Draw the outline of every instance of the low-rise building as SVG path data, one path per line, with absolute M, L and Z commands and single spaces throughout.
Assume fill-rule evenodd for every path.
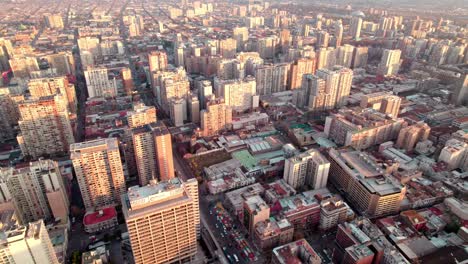
M 97 232 L 103 230 L 111 228 L 118 225 L 117 218 L 117 213 L 114 207 L 107 207 L 95 212 L 87 213 L 84 217 L 83 221 L 84 227 L 86 232 L 91 233 Z

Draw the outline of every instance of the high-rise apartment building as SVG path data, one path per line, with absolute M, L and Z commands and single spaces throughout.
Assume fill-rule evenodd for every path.
M 213 88 L 210 80 L 205 80 L 201 82 L 199 87 L 198 90 L 198 96 L 200 103 L 201 109 L 205 109 L 206 107 L 207 100 L 213 93 Z
M 346 146 L 351 146 L 358 150 L 368 148 L 372 146 L 396 139 L 400 130 L 406 122 L 402 119 L 390 118 L 386 115 L 375 110 L 371 109 L 355 110 L 345 109 L 326 117 L 324 133 L 325 132 L 328 137 L 338 144 Z
M 361 32 L 361 28 L 362 28 L 364 14 L 361 12 L 356 12 L 355 14 L 354 12 L 350 22 L 349 31 L 349 35 L 355 40 L 359 40 Z
M 58 220 L 63 221 L 65 224 L 68 220 L 69 203 L 61 174 L 57 162 L 50 160 L 40 160 L 31 163 L 27 166 L 15 168 L 5 168 L 0 170 L 0 175 L 2 183 L 2 192 L 6 199 L 1 203 L 12 201 L 16 216 L 21 223 L 26 224 L 30 222 L 41 220 L 53 221 Z
M 68 151 L 70 144 L 74 143 L 74 137 L 70 122 L 66 99 L 60 94 L 53 96 L 42 97 L 37 99 L 30 99 L 22 102 L 18 105 L 20 116 L 19 125 L 21 134 L 16 138 L 21 148 L 23 155 L 32 157 L 36 159 L 44 155 L 64 154 Z
M 456 87 L 451 99 L 452 102 L 457 105 L 468 105 L 468 74 L 466 74 L 460 78 L 456 84 Z
M 400 131 L 396 143 L 397 148 L 405 149 L 407 152 L 411 152 L 414 148 L 418 142 L 424 141 L 428 139 L 430 132 L 430 127 L 425 123 L 417 123 L 417 124 L 403 128 Z
M 257 67 L 255 71 L 255 75 L 258 95 L 267 95 L 278 92 L 284 91 L 287 89 L 288 81 L 288 77 L 290 69 L 290 63 L 279 63 L 277 64 L 270 64 Z
M 46 57 L 50 67 L 56 70 L 58 76 L 59 75 L 60 76 L 70 74 L 75 74 L 75 63 L 73 55 L 71 52 L 58 52 L 60 53 L 51 54 Z
M 213 95 L 206 105 L 206 109 L 201 111 L 201 127 L 203 136 L 212 136 L 217 134 L 222 131 L 226 130 L 231 125 L 232 121 L 232 110 L 227 106 L 222 98 L 215 99 Z
M 11 41 L 7 39 L 1 38 L 0 39 L 0 70 L 3 72 L 8 70 L 9 68 L 9 61 L 13 56 L 13 47 Z
M 256 39 L 256 51 L 261 55 L 259 56 L 263 59 L 273 59 L 276 53 L 277 45 L 278 45 L 280 40 L 279 37 L 275 36 L 269 36 L 267 37 L 263 37 Z
M 447 163 L 447 170 L 453 170 L 459 168 L 463 171 L 468 171 L 468 144 L 460 140 L 456 139 L 451 139 L 446 142 L 445 147 L 441 151 L 438 160 Z
M 332 47 L 327 47 L 329 48 L 322 48 L 318 50 L 317 55 L 317 69 L 320 69 L 325 68 L 330 69 L 334 66 L 336 65 L 336 49 Z
M 153 106 L 147 106 L 142 103 L 132 105 L 134 110 L 127 112 L 127 117 L 129 129 L 125 133 L 122 141 L 126 166 L 129 174 L 133 175 L 137 174 L 137 163 L 136 165 L 134 150 L 132 137 L 131 133 L 131 129 L 140 127 L 157 121 L 156 108 Z
M 120 69 L 120 76 L 122 80 L 123 88 L 125 92 L 126 95 L 132 95 L 133 92 L 135 87 L 134 86 L 132 74 L 131 69 L 127 67 Z
M 317 110 L 324 110 L 332 108 L 336 106 L 341 106 L 345 105 L 345 100 L 347 96 L 349 96 L 351 88 L 353 75 L 353 71 L 347 68 L 337 66 L 332 69 L 334 70 L 323 69 L 317 70 L 316 77 L 323 80 L 325 83 L 325 91 L 323 92 L 322 82 L 315 81 L 311 83 L 312 87 L 305 86 L 307 93 L 309 96 L 309 108 Z M 323 98 L 324 94 L 328 94 L 329 98 Z
M 115 79 L 109 79 L 108 72 L 107 68 L 89 68 L 84 71 L 84 75 L 86 80 L 86 84 L 89 98 L 98 97 L 113 97 L 117 96 L 117 87 Z
M 327 48 L 329 44 L 330 35 L 329 34 L 327 31 L 321 31 L 317 33 L 317 40 L 316 45 L 317 49 L 322 48 Z
M 0 249 L 0 254 L 2 257 L 2 263 L 43 263 L 58 264 L 60 263 L 55 252 L 53 245 L 43 221 L 41 220 L 24 225 L 20 225 L 14 217 L 13 212 L 9 211 L 2 214 L 0 216 L 2 220 L 2 225 L 0 229 L 0 241 L 2 245 Z
M 198 192 L 198 183 L 196 179 L 191 179 L 184 182 L 177 178 L 157 183 L 153 181 L 149 185 L 141 187 L 131 187 L 126 194 L 122 196 L 122 209 L 127 226 L 134 258 L 136 264 L 151 263 L 180 263 L 193 260 L 194 256 L 197 251 L 197 239 L 200 227 Z
M 220 55 L 224 58 L 235 58 L 237 49 L 237 43 L 236 39 L 230 38 L 226 39 L 220 40 L 218 42 L 218 46 L 217 50 L 219 51 L 219 55 Z
M 69 83 L 67 77 L 55 77 L 51 78 L 47 78 L 33 79 L 28 82 L 28 88 L 31 96 L 35 98 L 39 98 L 48 96 L 52 96 L 60 93 L 64 96 L 67 101 L 67 108 L 70 113 L 76 113 L 77 107 L 76 95 L 75 90 L 75 86 Z
M 15 127 L 18 123 L 19 118 L 20 116 L 18 108 L 18 101 L 23 101 L 25 97 L 21 95 L 19 96 L 12 95 L 7 89 L 1 89 L 4 93 L 0 95 L 0 143 L 5 141 L 14 139 L 16 135 L 15 131 Z
M 358 211 L 364 215 L 370 217 L 377 217 L 391 214 L 395 214 L 399 212 L 401 201 L 405 198 L 406 188 L 398 180 L 389 175 L 385 174 L 384 170 L 374 157 L 364 152 L 349 150 L 340 150 L 330 149 L 329 153 L 330 163 L 330 181 L 341 191 L 346 194 L 347 198 L 353 203 Z
M 308 74 L 303 77 L 302 87 L 306 92 L 305 96 L 308 101 L 306 105 L 311 111 L 324 111 L 329 109 L 333 109 L 335 105 L 335 97 L 333 97 L 331 92 L 328 88 L 326 80 L 311 74 Z
M 89 52 L 94 60 L 99 60 L 102 55 L 100 46 L 100 42 L 99 38 L 93 37 L 82 37 L 77 40 L 78 46 L 80 53 L 81 58 L 82 56 L 85 51 Z
M 157 166 L 159 175 L 159 179 L 162 181 L 169 180 L 175 177 L 174 165 L 173 161 L 172 142 L 171 135 L 167 127 L 161 122 L 152 127 L 154 139 L 156 151 L 155 150 Z
M 114 206 L 120 203 L 120 197 L 125 191 L 125 183 L 118 142 L 117 138 L 106 138 L 72 144 L 70 147 L 70 155 L 82 196 L 86 211 L 91 211 L 98 210 L 103 207 Z
M 188 80 L 187 74 L 183 67 L 179 67 L 174 70 L 160 71 L 154 72 L 151 77 L 151 83 L 154 95 L 157 99 L 160 106 L 167 108 L 169 100 L 173 97 L 181 97 L 185 96 L 188 92 L 189 85 Z M 166 84 L 172 87 L 170 89 L 166 88 Z
M 349 68 L 353 67 L 352 66 L 353 54 L 355 47 L 351 45 L 347 44 L 344 45 L 337 48 L 337 55 L 336 64 L 339 65 Z
M 151 123 L 156 122 L 157 118 L 156 112 L 156 108 L 153 106 L 147 106 L 142 103 L 137 103 L 139 104 L 134 104 L 133 109 L 133 110 L 128 112 L 127 114 L 128 124 L 129 128 L 136 128 Z
M 46 25 L 48 28 L 59 29 L 63 29 L 64 27 L 63 19 L 62 19 L 61 15 L 57 14 L 49 14 L 44 17 L 44 18 Z
M 200 122 L 200 103 L 197 95 L 192 93 L 187 102 L 188 118 L 191 122 L 196 124 Z
M 242 51 L 244 48 L 245 43 L 248 41 L 249 36 L 249 32 L 247 27 L 236 27 L 233 29 L 233 33 L 232 38 L 236 40 L 237 50 L 238 51 Z
M 368 47 L 355 47 L 353 53 L 352 67 L 353 69 L 358 68 L 363 68 L 367 66 L 368 54 Z
M 385 114 L 387 114 L 394 118 L 398 117 L 401 100 L 399 96 L 392 95 L 391 93 L 383 92 L 377 92 L 375 93 L 367 94 L 362 96 L 360 106 L 363 108 L 371 108 Z
M 397 75 L 401 64 L 400 62 L 401 50 L 394 50 L 384 49 L 383 54 L 377 70 L 379 74 L 385 76 Z
M 326 186 L 329 172 L 330 163 L 321 153 L 314 149 L 312 149 L 297 155 L 286 160 L 285 165 L 283 177 L 284 180 L 295 189 L 308 185 L 316 189 L 324 188 Z
M 337 20 L 339 21 L 335 22 L 334 27 L 335 45 L 336 48 L 340 46 L 341 46 L 343 37 L 343 27 L 342 22 L 341 20 Z
M 225 104 L 231 108 L 232 110 L 240 113 L 249 110 L 253 108 L 254 97 L 256 94 L 256 83 L 255 78 L 250 76 L 242 80 L 239 79 L 235 80 L 222 80 L 217 83 L 218 88 L 217 91 L 217 97 L 223 97 Z
M 289 89 L 291 90 L 295 89 L 299 89 L 302 87 L 302 83 L 303 77 L 305 74 L 311 74 L 315 73 L 315 71 L 316 61 L 314 57 L 312 58 L 301 58 L 295 61 L 295 63 L 291 64 L 290 70 L 289 83 Z
M 391 95 L 384 98 L 383 99 L 381 103 L 380 112 L 387 114 L 395 118 L 398 117 L 399 112 L 401 103 L 401 97 L 393 95 Z
M 25 79 L 32 77 L 32 73 L 40 70 L 38 62 L 36 57 L 24 56 L 19 56 L 12 58 L 9 60 L 9 64 L 14 76 L 18 78 L 27 78 Z
M 168 60 L 166 52 L 162 51 L 152 51 L 148 56 L 149 68 L 150 72 L 159 71 L 163 71 L 167 69 L 168 64 Z

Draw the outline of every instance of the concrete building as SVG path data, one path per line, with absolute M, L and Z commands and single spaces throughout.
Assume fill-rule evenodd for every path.
M 198 183 L 195 178 L 183 183 L 179 178 L 174 178 L 170 180 L 157 183 L 153 182 L 149 185 L 142 187 L 133 187 L 129 188 L 128 192 L 122 196 L 122 209 L 127 226 L 134 258 L 136 264 L 147 263 L 179 263 L 192 260 L 197 251 L 197 237 L 199 233 L 199 224 Z
M 0 230 L 1 237 L 0 242 L 2 246 L 0 249 L 0 254 L 2 257 L 2 263 L 12 264 L 13 263 L 45 263 L 58 264 L 60 263 L 56 255 L 50 238 L 47 230 L 42 220 L 30 223 L 26 225 L 20 225 L 14 217 L 12 212 L 8 212 L 1 214 L 2 222 L 2 226 Z
M 226 105 L 230 107 L 234 111 L 241 113 L 253 109 L 253 98 L 256 94 L 256 83 L 255 78 L 250 76 L 242 80 L 239 79 L 235 80 L 222 80 L 216 83 L 218 87 L 216 95 L 219 97 L 223 97 Z
M 9 66 L 9 61 L 13 56 L 13 47 L 11 42 L 9 39 L 1 38 L 0 39 L 0 69 L 2 72 L 8 70 L 10 65 Z
M 17 96 L 13 95 L 6 89 L 0 90 L 6 93 L 0 95 L 0 142 L 5 142 L 3 141 L 11 140 L 15 138 L 16 134 L 15 126 L 17 125 L 20 118 L 20 114 L 18 108 L 18 101 L 23 101 L 25 96 Z
M 125 67 L 120 70 L 120 77 L 122 78 L 123 88 L 125 92 L 126 95 L 132 95 L 135 87 L 133 81 L 132 73 L 130 68 Z
M 353 71 L 347 68 L 337 66 L 333 68 L 335 70 L 321 69 L 317 70 L 316 75 L 312 76 L 307 75 L 304 77 L 302 86 L 305 90 L 309 108 L 313 111 L 321 111 L 331 109 L 337 106 L 342 106 L 345 104 L 345 100 L 350 93 L 353 75 Z
M 67 108 L 70 113 L 76 113 L 77 107 L 77 103 L 75 90 L 75 86 L 69 83 L 67 78 L 64 75 L 63 77 L 45 78 L 33 79 L 28 82 L 28 88 L 30 93 L 32 97 L 37 98 L 55 95 L 59 93 L 63 95 L 67 102 Z
M 100 47 L 100 41 L 98 38 L 94 37 L 82 37 L 77 40 L 78 47 L 80 52 L 80 56 L 82 56 L 85 51 L 89 52 L 94 60 L 99 60 L 102 55 Z
M 337 113 L 326 117 L 325 130 L 326 135 L 336 143 L 345 146 L 351 146 L 357 149 L 365 149 L 371 146 L 381 144 L 396 139 L 400 130 L 406 122 L 402 119 L 394 119 L 372 109 L 365 109 L 357 111 L 348 109 L 349 110 L 341 110 Z
M 56 70 L 58 76 L 59 75 L 60 76 L 70 74 L 75 74 L 75 61 L 72 53 L 70 52 L 58 52 L 60 53 L 51 54 L 46 57 L 50 67 Z
M 153 106 L 147 106 L 142 103 L 138 103 L 140 104 L 134 104 L 133 109 L 133 111 L 126 112 L 128 113 L 127 114 L 128 124 L 129 128 L 135 128 L 151 123 L 156 122 L 157 118 L 156 113 L 156 108 Z
M 316 47 L 317 49 L 322 48 L 326 48 L 329 46 L 329 42 L 330 36 L 328 32 L 326 31 L 319 31 L 317 34 L 317 38 Z
M 62 17 L 58 14 L 49 14 L 47 15 L 44 17 L 46 25 L 48 28 L 57 29 L 63 29 L 64 26 Z
M 32 156 L 35 160 L 43 155 L 49 155 L 62 154 L 66 153 L 69 149 L 70 144 L 74 143 L 74 138 L 67 108 L 67 102 L 65 97 L 60 94 L 53 96 L 42 97 L 38 99 L 31 99 L 21 102 L 18 106 L 20 114 L 19 126 L 22 133 L 16 137 L 24 156 Z
M 315 58 L 301 58 L 297 60 L 292 64 L 291 65 L 289 75 L 289 90 L 298 89 L 302 88 L 302 84 L 303 76 L 307 74 L 314 74 L 316 70 L 315 65 L 316 67 L 316 62 Z
M 229 128 L 232 122 L 232 111 L 225 103 L 223 99 L 215 99 L 213 95 L 212 98 L 207 102 L 206 109 L 201 111 L 201 127 L 203 136 L 207 136 L 206 137 L 215 135 Z
M 367 66 L 368 56 L 368 47 L 355 47 L 353 53 L 352 67 L 353 69 L 358 68 L 364 68 Z
M 401 64 L 400 59 L 401 54 L 401 50 L 398 49 L 394 50 L 384 49 L 382 57 L 377 69 L 378 73 L 379 74 L 385 76 L 390 76 L 398 74 L 399 69 Z
M 18 168 L 6 168 L 0 170 L 0 175 L 3 184 L 2 191 L 4 197 L 2 204 L 11 201 L 19 221 L 24 224 L 39 220 L 68 222 L 69 203 L 62 177 L 57 162 L 50 160 L 39 160 Z
M 245 44 L 248 40 L 249 36 L 249 32 L 247 27 L 236 27 L 233 29 L 233 33 L 232 38 L 236 40 L 237 50 L 238 51 L 243 51 L 244 49 Z
M 117 216 L 117 212 L 114 207 L 110 207 L 102 208 L 103 209 L 93 212 L 88 212 L 84 215 L 83 219 L 83 223 L 85 232 L 89 233 L 93 233 L 106 230 L 118 225 Z
M 441 151 L 438 160 L 447 163 L 447 170 L 451 170 L 459 168 L 464 171 L 468 171 L 468 144 L 462 141 L 455 139 L 451 139 L 446 142 L 445 147 Z
M 316 68 L 318 69 L 322 69 L 324 68 L 329 69 L 334 66 L 336 65 L 336 49 L 332 47 L 327 47 L 329 48 L 322 48 L 318 50 L 317 55 L 317 59 Z
M 272 259 L 272 263 L 275 264 L 303 263 L 314 264 L 319 264 L 323 262 L 320 257 L 309 244 L 305 239 L 301 239 L 296 241 L 277 247 L 273 249 Z
M 353 55 L 355 47 L 351 45 L 347 44 L 344 45 L 337 48 L 336 47 L 337 53 L 337 55 L 336 64 L 347 68 L 351 68 L 352 66 Z
M 286 182 L 294 188 L 297 189 L 303 186 L 307 185 L 311 186 L 315 189 L 325 188 L 327 182 L 330 164 L 328 160 L 321 154 L 317 150 L 311 149 L 286 160 L 285 165 L 284 171 L 283 178 Z
M 401 102 L 401 98 L 390 93 L 386 92 L 378 92 L 374 93 L 368 94 L 362 96 L 361 99 L 360 106 L 363 108 L 371 108 L 385 114 L 389 114 L 392 118 L 397 118 L 399 113 Z
M 237 50 L 237 43 L 236 39 L 230 38 L 222 40 L 220 40 L 218 41 L 218 45 L 217 50 L 219 51 L 219 55 L 220 55 L 224 58 L 235 58 Z
M 118 139 L 113 138 L 99 139 L 70 145 L 70 155 L 78 182 L 82 196 L 86 211 L 93 211 L 98 210 L 103 207 L 114 206 L 120 203 L 120 197 L 125 191 L 125 183 L 119 149 Z
M 186 77 L 180 77 L 182 78 L 177 77 L 173 78 L 171 77 L 166 79 L 162 82 L 160 87 L 161 105 L 162 109 L 167 113 L 169 113 L 171 99 L 181 99 L 185 98 L 189 95 L 190 91 L 190 83 Z
M 293 240 L 294 228 L 290 222 L 286 219 L 277 220 L 274 218 L 270 218 L 265 221 L 257 223 L 255 227 L 254 238 L 255 243 L 259 246 L 262 250 L 267 251 L 284 244 L 289 243 Z
M 455 92 L 452 95 L 451 102 L 457 105 L 468 105 L 468 74 L 463 75 L 465 76 L 460 77 L 460 78 L 456 84 Z
M 173 125 L 176 127 L 179 127 L 184 125 L 184 121 L 187 120 L 187 100 L 184 98 L 172 98 L 169 102 L 169 115 Z
M 328 230 L 332 228 L 337 226 L 337 225 L 346 221 L 348 217 L 348 207 L 343 200 L 336 196 L 331 197 L 327 198 L 320 201 L 320 208 L 321 206 L 320 215 L 320 219 L 319 230 Z
M 113 97 L 117 96 L 117 88 L 115 79 L 109 79 L 108 72 L 107 68 L 87 68 L 84 72 L 88 94 L 88 98 L 99 97 Z
M 335 41 L 335 46 L 336 48 L 340 46 L 341 46 L 343 37 L 343 27 L 342 22 L 343 21 L 339 20 L 334 24 L 334 35 L 336 40 Z
M 32 72 L 38 71 L 40 70 L 38 62 L 36 57 L 22 56 L 15 56 L 9 60 L 9 65 L 13 73 L 14 77 L 27 79 L 32 77 Z
M 386 174 L 373 157 L 366 153 L 358 151 L 330 149 L 329 153 L 331 165 L 330 168 L 330 180 L 338 189 L 345 193 L 349 201 L 353 202 L 355 208 L 365 215 L 371 217 L 377 217 L 391 214 L 395 214 L 399 212 L 401 202 L 405 196 L 406 188 L 394 178 Z
M 171 179 L 175 176 L 174 171 L 171 137 L 165 126 L 160 122 L 155 123 L 150 123 L 132 130 L 132 138 L 134 150 L 135 160 L 138 172 L 140 185 L 143 186 L 147 185 L 152 180 L 167 180 Z
M 188 99 L 187 105 L 188 111 L 188 119 L 191 121 L 189 122 L 196 123 L 194 124 L 200 123 L 200 102 L 196 94 L 192 94 Z
M 150 53 L 149 53 L 148 57 L 149 67 L 150 72 L 161 71 L 163 71 L 167 69 L 168 64 L 168 60 L 166 52 L 162 51 L 154 51 Z
M 290 64 L 286 63 L 280 63 L 276 64 L 272 64 L 260 66 L 256 68 L 255 73 L 256 82 L 258 95 L 269 95 L 273 93 L 284 91 L 287 89 L 288 83 L 288 77 L 290 69 Z
M 213 93 L 213 88 L 211 82 L 208 80 L 206 80 L 201 82 L 199 87 L 198 89 L 198 93 L 201 109 L 206 109 L 206 106 L 207 100 Z
M 360 39 L 361 30 L 363 22 L 364 15 L 363 12 L 359 11 L 355 11 L 357 12 L 353 12 L 352 17 L 350 23 L 349 30 L 349 34 L 353 40 L 358 40 Z
M 430 132 L 430 127 L 425 123 L 417 123 L 417 124 L 403 128 L 400 131 L 396 143 L 396 147 L 401 149 L 405 149 L 407 152 L 411 152 L 415 147 L 418 142 L 422 142 L 427 140 L 429 136 Z
M 255 231 L 255 227 L 257 223 L 262 222 L 270 218 L 270 208 L 261 197 L 257 195 L 257 196 L 248 197 L 244 202 L 243 206 L 244 210 L 244 219 L 243 223 L 244 225 L 251 235 L 253 235 Z

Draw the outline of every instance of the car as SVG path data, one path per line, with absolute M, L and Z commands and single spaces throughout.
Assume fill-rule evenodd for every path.
M 233 256 L 236 262 L 239 262 L 239 260 L 236 254 L 233 255 Z

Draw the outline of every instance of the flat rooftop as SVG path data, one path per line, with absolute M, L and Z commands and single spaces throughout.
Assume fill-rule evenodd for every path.
M 85 215 L 83 221 L 84 225 L 92 225 L 107 221 L 117 216 L 117 213 L 114 207 L 107 207 L 95 212 L 89 213 Z
M 172 197 L 182 195 L 183 191 L 181 179 L 177 178 L 172 179 L 167 181 L 151 184 L 141 187 L 138 186 L 130 187 L 125 195 L 129 210 L 136 209 L 147 206 Z

